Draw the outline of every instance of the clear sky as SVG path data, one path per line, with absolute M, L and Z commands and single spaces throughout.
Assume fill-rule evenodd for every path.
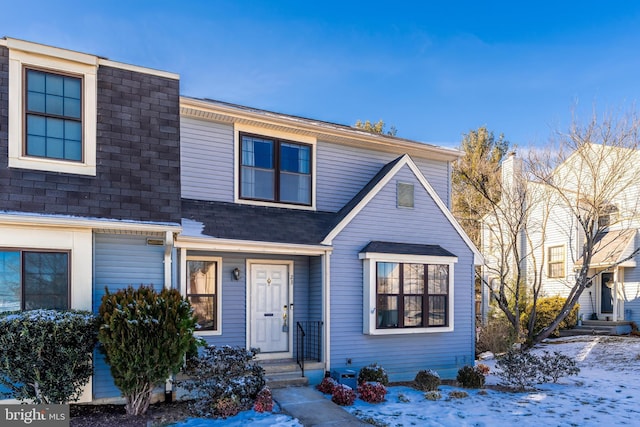
M 582 118 L 588 118 L 595 104 L 598 111 L 629 109 L 640 99 L 640 1 L 578 1 L 381 1 L 287 0 L 243 1 L 93 0 L 75 1 L 1 0 L 0 36 L 7 36 L 95 54 L 117 61 L 180 73 L 182 95 L 214 99 L 353 126 L 357 119 L 382 120 L 396 127 L 400 137 L 457 147 L 464 133 L 483 125 L 521 147 L 545 144 L 554 130 L 568 128 L 574 108 Z

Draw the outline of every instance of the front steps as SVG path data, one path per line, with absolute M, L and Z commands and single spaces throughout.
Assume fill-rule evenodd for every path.
M 561 337 L 567 336 L 586 335 L 628 335 L 632 330 L 631 322 L 627 321 L 620 321 L 590 320 L 583 320 L 581 326 L 575 326 L 574 328 L 562 330 L 559 332 Z
M 265 370 L 265 376 L 266 384 L 272 389 L 294 386 L 307 386 L 310 380 L 306 377 L 302 377 L 302 373 L 300 368 L 294 359 L 276 359 L 274 360 L 262 360 L 257 363 Z M 305 364 L 305 370 L 322 369 L 323 365 L 322 363 L 306 361 Z

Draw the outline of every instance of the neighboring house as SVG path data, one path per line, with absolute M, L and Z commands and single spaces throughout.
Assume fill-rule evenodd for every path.
M 610 193 L 614 195 L 599 211 L 597 238 L 588 274 L 595 277 L 581 296 L 579 315 L 585 320 L 597 320 L 615 322 L 622 324 L 632 321 L 640 322 L 640 270 L 637 266 L 637 256 L 630 257 L 638 247 L 638 198 L 634 196 L 640 189 L 635 185 L 621 191 L 615 190 Z M 566 296 L 575 283 L 575 277 L 582 264 L 584 232 L 564 200 L 558 197 L 543 184 L 523 181 L 531 211 L 522 227 L 516 243 L 522 257 L 523 284 L 529 287 L 539 278 L 541 282 L 541 296 Z M 500 223 L 495 216 L 489 215 L 483 220 L 483 237 L 482 252 L 484 256 L 483 281 L 490 284 L 496 283 L 496 273 L 502 248 L 514 240 L 508 238 L 501 241 Z M 571 184 L 575 176 L 570 169 L 576 167 L 579 160 L 574 154 L 556 168 L 555 174 L 566 177 L 565 195 L 581 194 L 585 201 L 589 199 L 589 186 Z M 517 189 L 522 165 L 521 161 L 513 153 L 502 162 L 502 179 L 506 191 Z M 489 291 L 486 285 L 483 289 L 483 312 L 485 320 L 488 312 Z M 610 147 L 594 146 L 594 152 L 604 156 L 611 155 L 611 151 L 620 149 Z M 517 262 L 510 254 L 503 262 L 509 272 L 515 271 Z M 629 153 L 624 155 L 636 156 L 640 153 Z
M 393 380 L 412 380 L 419 369 L 432 369 L 452 378 L 460 367 L 474 362 L 474 267 L 482 258 L 449 212 L 451 163 L 459 157 L 459 151 L 366 132 L 354 128 L 220 102 L 178 96 L 178 75 L 113 62 L 93 56 L 11 39 L 0 40 L 0 149 L 8 154 L 0 173 L 0 307 L 4 310 L 43 307 L 97 310 L 105 287 L 112 289 L 144 283 L 177 288 L 190 300 L 200 320 L 200 333 L 210 344 L 260 348 L 259 359 L 299 358 L 303 353 L 301 335 L 305 334 L 304 354 L 320 361 L 304 373 L 315 383 L 334 368 L 361 367 L 376 362 L 386 368 Z M 103 360 L 96 360 L 96 373 L 85 401 L 118 396 Z

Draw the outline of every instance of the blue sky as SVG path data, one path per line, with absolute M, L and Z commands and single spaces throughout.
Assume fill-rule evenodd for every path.
M 0 17 L 0 34 L 104 56 L 113 60 L 180 73 L 182 95 L 211 98 L 279 112 L 350 125 L 360 119 L 381 120 L 396 127 L 400 137 L 457 147 L 463 134 L 482 125 L 521 147 L 546 144 L 553 131 L 567 129 L 574 109 L 582 120 L 588 118 L 593 110 L 629 110 L 640 97 L 640 1 L 605 1 L 504 2 L 476 1 L 249 1 L 174 1 L 158 0 L 63 1 L 5 0 Z

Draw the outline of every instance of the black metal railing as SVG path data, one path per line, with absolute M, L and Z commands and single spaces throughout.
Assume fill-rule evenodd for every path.
M 304 378 L 304 366 L 305 360 L 314 360 L 320 362 L 322 358 L 322 331 L 323 321 L 298 321 L 295 335 L 296 361 L 300 367 Z

